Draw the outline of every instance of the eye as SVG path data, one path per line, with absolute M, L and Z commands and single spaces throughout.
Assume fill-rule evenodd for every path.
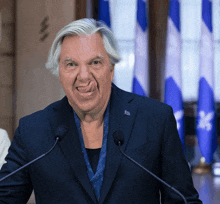
M 77 65 L 77 64 L 73 62 L 69 62 L 65 65 L 68 67 L 78 66 Z
M 97 60 L 95 60 L 90 64 L 95 65 L 97 65 L 101 64 L 101 61 Z

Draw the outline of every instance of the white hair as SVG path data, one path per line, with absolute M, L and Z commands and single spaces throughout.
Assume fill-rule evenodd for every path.
M 63 41 L 66 36 L 71 36 L 83 34 L 89 35 L 98 32 L 100 33 L 103 39 L 104 46 L 107 53 L 110 59 L 111 64 L 115 64 L 119 62 L 121 58 L 119 54 L 118 54 L 116 42 L 112 32 L 108 27 L 107 25 L 100 21 L 97 21 L 93 19 L 84 18 L 70 23 L 60 30 L 57 34 L 50 49 L 48 57 L 46 64 L 46 68 L 50 70 L 54 74 L 58 76 L 59 76 L 59 62 L 61 47 L 61 45 Z

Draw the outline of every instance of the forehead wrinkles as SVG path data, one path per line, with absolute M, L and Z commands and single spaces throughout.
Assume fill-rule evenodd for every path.
M 93 35 L 87 35 L 79 36 L 77 37 L 79 38 L 75 39 L 77 43 L 77 47 L 78 47 L 78 45 L 81 50 L 79 51 L 90 53 L 90 52 L 92 53 L 101 52 L 105 51 L 104 45 L 102 39 L 102 38 L 99 34 L 95 34 Z
M 61 59 L 65 57 L 66 58 L 68 57 L 72 59 L 83 59 L 83 60 L 87 59 L 91 59 L 98 56 L 99 57 L 108 55 L 104 47 L 104 42 L 103 44 L 102 38 L 100 34 L 97 33 L 92 35 L 74 36 L 67 36 L 64 40 L 61 46 L 61 50 L 60 55 Z
M 88 62 L 90 62 L 94 60 L 102 59 L 106 58 L 102 55 L 98 55 L 100 56 L 96 56 L 90 59 L 88 59 Z M 77 60 L 78 59 L 73 59 L 69 57 L 67 57 L 63 59 L 62 62 L 71 61 L 72 62 L 76 62 Z

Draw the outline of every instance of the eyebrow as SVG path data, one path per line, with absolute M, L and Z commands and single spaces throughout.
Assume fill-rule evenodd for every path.
M 95 56 L 95 57 L 89 60 L 89 62 L 90 62 L 96 59 L 102 59 L 105 57 L 101 55 L 98 56 Z M 74 60 L 69 57 L 66 58 L 62 61 L 65 62 L 70 61 L 75 62 L 75 60 Z
M 68 57 L 64 59 L 63 62 L 69 61 L 73 61 L 74 63 L 74 60 Z

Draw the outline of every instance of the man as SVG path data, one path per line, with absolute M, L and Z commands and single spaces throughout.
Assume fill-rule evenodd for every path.
M 94 203 L 113 204 L 144 203 L 153 204 L 160 203 L 160 198 L 163 203 L 183 203 L 182 198 L 123 156 L 114 142 L 113 135 L 121 133 L 120 137 L 123 143 L 122 149 L 131 157 L 182 193 L 189 203 L 201 203 L 193 186 L 190 171 L 184 157 L 172 110 L 169 106 L 152 99 L 125 92 L 116 87 L 112 82 L 114 74 L 114 65 L 120 60 L 113 35 L 109 28 L 102 23 L 91 19 L 83 19 L 73 22 L 62 29 L 57 35 L 52 45 L 46 66 L 55 74 L 58 75 L 66 95 L 63 99 L 50 105 L 43 110 L 21 119 L 17 129 L 4 166 L 0 174 L 0 178 L 4 176 L 46 152 L 54 145 L 56 134 L 61 138 L 56 147 L 46 156 L 25 169 L 6 179 L 0 183 L 0 203 L 26 203 L 33 189 L 35 193 L 36 203 L 44 204 L 55 203 L 75 204 Z

